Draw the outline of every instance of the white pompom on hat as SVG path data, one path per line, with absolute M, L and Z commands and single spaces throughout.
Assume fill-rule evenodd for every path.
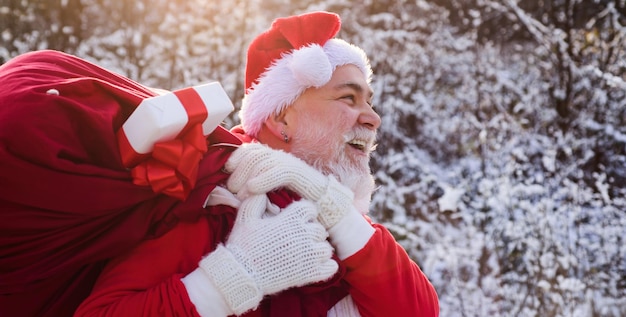
M 247 134 L 256 136 L 265 120 L 274 114 L 278 114 L 293 103 L 308 87 L 321 87 L 329 81 L 336 67 L 352 63 L 360 69 L 369 84 L 372 73 L 369 61 L 364 51 L 360 48 L 340 39 L 333 38 L 339 31 L 341 24 L 340 18 L 337 14 L 321 11 L 317 11 L 300 15 L 276 19 L 268 30 L 253 40 L 248 49 L 245 84 L 246 92 L 239 115 L 243 127 Z

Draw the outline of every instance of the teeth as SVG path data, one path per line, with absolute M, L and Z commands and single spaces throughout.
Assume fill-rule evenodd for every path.
M 357 147 L 362 150 L 366 148 L 367 142 L 364 140 L 350 140 L 352 141 L 348 142 L 349 144 Z

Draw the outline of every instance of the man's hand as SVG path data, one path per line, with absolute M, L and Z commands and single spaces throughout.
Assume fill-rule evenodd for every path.
M 262 194 L 283 187 L 294 191 L 304 198 L 315 202 L 320 208 L 318 219 L 327 230 L 332 227 L 346 214 L 354 208 L 353 203 L 354 195 L 351 190 L 341 184 L 332 176 L 326 176 L 303 161 L 288 153 L 279 150 L 275 150 L 258 143 L 252 143 L 243 145 L 232 153 L 225 166 L 227 171 L 231 174 L 227 183 L 228 189 L 242 198 L 252 195 Z
M 248 197 L 241 205 L 233 228 L 229 237 L 224 245 L 219 245 L 217 249 L 201 260 L 199 266 L 222 296 L 232 312 L 238 315 L 256 307 L 264 296 L 273 294 L 289 288 L 301 286 L 329 279 L 338 270 L 338 265 L 332 258 L 333 248 L 326 240 L 329 233 L 316 221 L 317 211 L 315 204 L 304 200 L 294 202 L 277 214 L 266 213 L 268 200 L 265 194 Z

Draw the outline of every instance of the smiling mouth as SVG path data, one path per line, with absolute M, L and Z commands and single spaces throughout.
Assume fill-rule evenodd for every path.
M 369 143 L 364 140 L 356 140 L 356 139 L 348 142 L 348 145 L 355 149 L 360 151 L 363 152 L 367 152 L 367 144 Z

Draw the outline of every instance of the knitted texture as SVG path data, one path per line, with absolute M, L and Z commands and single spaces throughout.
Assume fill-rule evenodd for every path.
M 256 282 L 244 267 L 238 261 L 229 250 L 220 244 L 211 254 L 200 261 L 199 266 L 212 281 L 220 291 L 226 302 L 233 312 L 238 315 L 243 313 L 250 309 L 256 308 L 262 299 L 263 295 Z
M 227 171 L 231 173 L 227 185 L 230 191 L 236 193 L 240 198 L 253 194 L 261 194 L 283 187 L 293 190 L 304 198 L 315 202 L 320 209 L 318 219 L 326 229 L 330 228 L 338 222 L 353 206 L 354 195 L 351 190 L 341 184 L 332 176 L 326 176 L 303 161 L 288 153 L 279 150 L 275 150 L 258 143 L 250 143 L 241 146 L 233 152 L 226 164 Z
M 350 210 L 355 208 L 353 204 L 354 195 L 351 190 L 337 181 L 334 176 L 328 176 L 328 184 L 323 194 L 317 202 L 320 208 L 318 219 L 323 226 L 327 229 L 331 228 L 341 220 Z
M 277 214 L 265 213 L 269 201 L 264 194 L 252 196 L 243 201 L 230 235 L 224 246 L 219 247 L 201 261 L 200 265 L 223 295 L 228 304 L 237 315 L 256 307 L 264 295 L 270 295 L 292 287 L 297 287 L 325 280 L 333 276 L 338 268 L 338 264 L 332 259 L 333 249 L 327 240 L 328 234 L 322 225 L 316 222 L 317 212 L 315 204 L 307 201 L 294 202 Z
M 230 191 L 236 193 L 241 197 L 245 197 L 251 194 L 265 193 L 281 187 L 286 187 L 311 200 L 316 201 L 324 194 L 328 181 L 327 177 L 301 160 L 292 155 L 280 150 L 276 150 L 259 143 L 248 143 L 242 145 L 232 153 L 225 166 L 226 170 L 231 173 L 228 179 L 227 186 Z

